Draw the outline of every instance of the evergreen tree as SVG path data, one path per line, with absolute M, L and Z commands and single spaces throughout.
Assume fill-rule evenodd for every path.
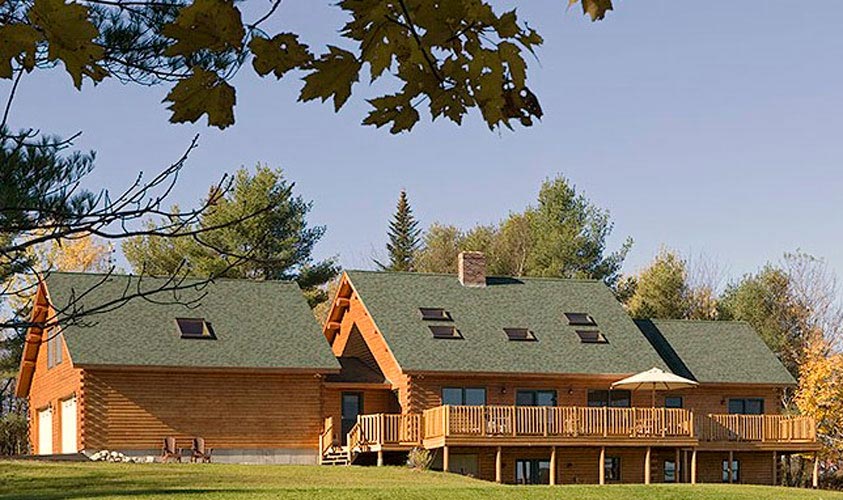
M 420 246 L 420 235 L 421 231 L 418 227 L 418 223 L 413 216 L 412 209 L 409 203 L 406 190 L 401 190 L 395 213 L 389 227 L 389 241 L 386 246 L 389 254 L 389 263 L 385 264 L 374 261 L 382 270 L 397 271 L 416 271 L 415 258 Z

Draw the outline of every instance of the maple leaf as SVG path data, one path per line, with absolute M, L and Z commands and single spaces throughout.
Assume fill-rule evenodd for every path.
M 396 94 L 372 99 L 368 101 L 374 108 L 362 122 L 365 125 L 374 125 L 379 128 L 392 122 L 390 133 L 397 134 L 403 131 L 410 131 L 413 127 L 420 119 L 418 111 L 411 105 L 409 97 L 404 94 Z
M 304 77 L 305 84 L 300 93 L 299 100 L 305 102 L 319 98 L 324 102 L 333 96 L 335 111 L 339 111 L 351 95 L 352 84 L 358 81 L 361 64 L 352 52 L 328 45 L 329 53 L 323 55 L 312 64 L 314 71 Z
M 308 46 L 298 41 L 298 35 L 290 33 L 281 33 L 270 39 L 255 36 L 250 43 L 249 47 L 254 56 L 253 67 L 259 75 L 264 76 L 272 71 L 278 80 L 288 71 L 302 66 L 312 61 L 314 56 L 308 51 Z
M 67 4 L 62 0 L 35 0 L 28 14 L 29 19 L 40 31 L 48 43 L 48 57 L 49 61 L 62 60 L 77 89 L 81 88 L 83 76 L 87 76 L 96 83 L 104 79 L 109 73 L 97 63 L 104 58 L 104 49 L 92 41 L 99 36 L 98 30 L 88 18 L 88 8 L 78 4 Z
M 204 114 L 208 114 L 208 125 L 223 129 L 234 123 L 233 109 L 236 103 L 235 89 L 215 73 L 198 67 L 193 67 L 191 76 L 178 82 L 167 95 L 163 102 L 172 102 L 168 107 L 173 113 L 170 120 L 172 123 L 195 122 Z
M 42 40 L 42 36 L 37 30 L 30 26 L 22 24 L 8 24 L 10 25 L 0 26 L 0 78 L 11 78 L 13 74 L 13 69 L 10 61 L 22 53 L 26 54 L 22 61 L 23 66 L 27 71 L 31 71 L 35 64 L 35 55 L 37 43 Z
M 580 1 L 583 9 L 583 13 L 589 15 L 593 21 L 601 20 L 604 19 L 606 12 L 613 9 L 612 0 L 569 0 L 569 6 L 573 5 Z
M 242 48 L 242 41 L 245 34 L 240 11 L 231 0 L 196 0 L 191 4 L 183 7 L 174 21 L 164 26 L 160 32 L 165 36 L 175 40 L 175 43 L 166 49 L 166 55 L 171 56 L 181 55 L 186 56 L 202 50 L 208 50 L 216 52 Z

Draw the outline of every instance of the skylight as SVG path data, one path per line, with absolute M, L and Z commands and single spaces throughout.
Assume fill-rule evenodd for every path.
M 210 323 L 201 318 L 176 318 L 177 325 L 182 338 L 199 339 L 204 338 L 211 339 L 215 338 L 213 330 Z
M 419 311 L 423 320 L 431 320 L 448 321 L 452 321 L 452 318 L 449 312 L 442 308 L 431 308 L 421 307 Z
M 461 339 L 463 338 L 459 331 L 454 326 L 444 325 L 430 325 L 429 328 L 432 333 L 434 338 L 439 339 Z
M 568 324 L 572 326 L 597 326 L 597 324 L 593 317 L 586 313 L 578 313 L 565 313 L 564 314 L 568 321 Z
M 526 328 L 505 328 L 503 329 L 507 336 L 509 341 L 536 341 L 537 339 L 532 331 Z
M 599 344 L 608 343 L 608 341 L 603 334 L 596 330 L 577 330 L 576 332 L 580 339 L 582 343 L 592 343 Z

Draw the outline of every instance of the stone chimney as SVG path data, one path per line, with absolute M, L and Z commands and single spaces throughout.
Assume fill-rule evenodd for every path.
M 458 274 L 460 282 L 463 286 L 470 287 L 486 287 L 486 259 L 484 253 L 480 252 L 461 252 L 458 257 Z

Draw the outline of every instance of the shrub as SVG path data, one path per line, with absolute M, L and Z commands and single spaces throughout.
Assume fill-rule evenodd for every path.
M 433 456 L 431 452 L 425 449 L 416 447 L 409 451 L 407 465 L 414 470 L 426 470 L 430 468 L 433 460 Z
M 0 417 L 0 455 L 19 455 L 28 453 L 28 424 L 26 416 L 15 413 L 10 413 Z

